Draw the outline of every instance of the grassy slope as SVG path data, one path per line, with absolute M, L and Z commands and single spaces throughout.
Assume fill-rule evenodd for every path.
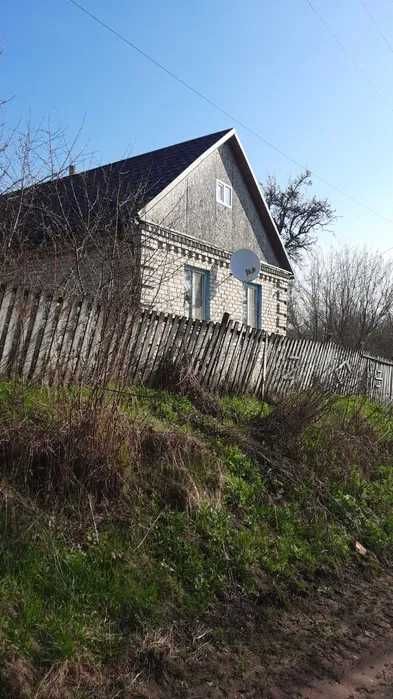
M 220 415 L 204 415 L 189 398 L 169 393 L 137 388 L 116 403 L 73 391 L 57 393 L 5 384 L 0 387 L 1 510 L 0 579 L 0 697 L 42 696 L 133 696 L 126 692 L 157 666 L 173 641 L 173 625 L 196 629 L 200 616 L 212 614 L 222 598 L 246 598 L 250 604 L 285 604 L 290 595 L 306 593 L 311 581 L 328 579 L 363 560 L 354 548 L 357 540 L 368 549 L 368 564 L 377 571 L 389 567 L 393 548 L 393 421 L 388 413 L 366 402 L 353 399 L 325 403 L 318 396 L 272 408 L 251 398 L 225 398 L 220 401 Z M 216 622 L 213 636 L 219 641 L 220 629 Z

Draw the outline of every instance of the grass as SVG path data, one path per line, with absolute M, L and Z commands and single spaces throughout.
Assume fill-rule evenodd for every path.
M 159 671 L 162 653 L 172 653 L 172 624 L 189 624 L 213 608 L 222 596 L 240 595 L 263 602 L 267 584 L 281 602 L 288 604 L 292 593 L 304 591 L 313 580 L 340 574 L 351 563 L 364 564 L 355 547 L 356 540 L 367 548 L 369 565 L 376 569 L 389 565 L 393 555 L 393 422 L 390 412 L 361 399 L 328 399 L 324 396 L 298 396 L 273 407 L 253 398 L 227 397 L 212 401 L 213 416 L 200 411 L 200 393 L 189 396 L 164 390 L 135 387 L 122 393 L 70 389 L 59 391 L 4 383 L 0 385 L 0 660 L 0 696 L 22 697 L 34 689 L 37 697 L 55 696 L 44 679 L 55 675 L 59 698 L 70 688 L 71 696 L 116 696 L 110 676 L 122 676 L 123 691 L 139 672 Z

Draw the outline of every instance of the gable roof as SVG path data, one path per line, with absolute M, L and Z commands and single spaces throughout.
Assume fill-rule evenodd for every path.
M 200 162 L 223 144 L 228 142 L 232 148 L 279 264 L 280 268 L 292 273 L 292 268 L 282 241 L 263 196 L 261 189 L 234 128 L 221 131 L 159 149 L 44 183 L 33 189 L 33 201 L 29 203 L 29 216 L 27 220 L 36 240 L 39 241 L 42 235 L 45 210 L 57 211 L 61 200 L 61 219 L 66 218 L 70 223 L 88 214 L 90 203 L 100 198 L 102 210 L 108 208 L 113 197 L 122 191 L 128 198 L 133 192 L 134 200 L 141 215 L 146 217 L 153 206 L 194 169 L 198 166 Z M 13 195 L 9 194 L 6 199 L 12 203 Z
M 136 156 L 114 163 L 110 166 L 113 173 L 127 178 L 128 186 L 137 188 L 141 181 L 145 181 L 146 185 L 141 193 L 141 198 L 140 202 L 141 208 L 145 206 L 155 198 L 158 194 L 162 192 L 208 150 L 232 130 L 227 129 L 212 134 L 186 141 Z
M 227 129 L 218 132 L 139 155 L 65 176 L 49 180 L 18 191 L 13 191 L 0 198 L 1 215 L 5 218 L 8 211 L 17 210 L 26 231 L 27 237 L 36 244 L 44 241 L 47 221 L 52 229 L 61 236 L 62 226 L 67 225 L 72 229 L 89 216 L 92 206 L 99 211 L 100 220 L 105 224 L 106 220 L 111 221 L 114 201 L 131 202 L 133 209 L 139 211 L 163 191 L 217 142 L 231 130 Z M 23 218 L 19 213 L 19 207 L 23 207 Z
M 193 163 L 197 162 L 202 155 L 207 152 L 225 136 L 230 133 L 231 129 L 221 131 L 128 158 L 62 178 L 62 184 L 72 178 L 73 186 L 79 177 L 83 178 L 85 183 L 94 183 L 96 187 L 101 182 L 110 180 L 113 184 L 126 183 L 128 191 L 137 193 L 138 205 L 141 210 L 161 193 L 167 190 L 168 186 L 186 172 Z
M 293 275 L 293 271 L 291 263 L 283 242 L 265 199 L 261 185 L 257 179 L 236 132 L 234 132 L 231 142 L 234 150 L 238 157 L 238 161 L 248 185 L 265 229 L 281 267 Z

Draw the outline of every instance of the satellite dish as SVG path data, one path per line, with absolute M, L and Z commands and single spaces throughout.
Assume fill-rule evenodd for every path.
M 254 280 L 259 276 L 261 265 L 259 257 L 252 251 L 247 249 L 240 249 L 233 253 L 230 260 L 230 267 L 232 275 L 237 279 L 243 282 L 250 282 Z

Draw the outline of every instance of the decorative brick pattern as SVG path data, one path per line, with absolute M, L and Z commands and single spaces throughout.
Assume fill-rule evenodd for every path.
M 220 321 L 224 312 L 228 312 L 232 319 L 241 323 L 245 323 L 245 290 L 243 284 L 230 275 L 230 253 L 177 233 L 164 229 L 150 227 L 146 232 L 145 243 L 142 256 L 144 269 L 143 276 L 143 304 L 159 311 L 181 315 L 185 314 L 185 267 L 190 266 L 210 272 L 210 320 Z M 262 286 L 261 327 L 269 333 L 286 334 L 287 310 L 287 299 L 289 279 L 284 276 L 286 272 L 263 265 L 259 279 L 253 282 Z

